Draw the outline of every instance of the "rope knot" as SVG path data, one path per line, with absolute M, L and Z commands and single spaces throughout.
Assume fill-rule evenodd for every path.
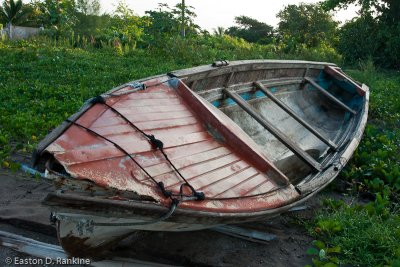
M 97 96 L 91 99 L 90 103 L 94 104 L 98 103 L 105 104 L 106 102 L 104 98 L 100 95 L 98 96 Z
M 196 199 L 198 201 L 206 200 L 205 199 L 205 194 L 203 192 L 199 192 L 195 191 L 194 190 L 193 195 Z
M 150 141 L 154 147 L 159 149 L 162 150 L 163 148 L 163 142 L 157 139 L 156 139 L 154 135 L 148 135 L 148 137 Z
M 165 197 L 170 197 L 172 196 L 172 192 L 170 191 L 168 191 L 166 190 L 163 182 L 158 182 L 158 185 L 162 192 Z

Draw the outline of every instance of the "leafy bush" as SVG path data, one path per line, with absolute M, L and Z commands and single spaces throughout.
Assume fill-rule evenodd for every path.
M 379 44 L 377 41 L 378 28 L 379 26 L 372 16 L 366 15 L 358 18 L 355 18 L 351 21 L 342 26 L 339 31 L 339 42 L 337 48 L 339 53 L 343 55 L 344 58 L 348 64 L 355 64 L 359 62 L 376 56 L 376 52 L 379 48 Z
M 340 253 L 338 257 L 341 263 L 359 266 L 381 266 L 394 264 L 400 260 L 400 213 L 399 206 L 394 205 L 390 206 L 386 196 L 383 197 L 379 196 L 376 201 L 365 206 L 359 205 L 349 206 L 343 203 L 333 208 L 331 203 L 338 202 L 333 200 L 324 201 L 326 208 L 317 215 L 315 222 L 316 228 L 310 228 L 311 234 L 317 238 L 325 241 L 326 247 L 333 247 L 340 248 Z M 324 226 L 324 230 L 320 229 Z

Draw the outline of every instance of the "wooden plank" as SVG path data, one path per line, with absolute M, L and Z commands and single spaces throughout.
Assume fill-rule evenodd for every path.
M 266 193 L 270 191 L 274 188 L 275 188 L 275 184 L 273 184 L 270 180 L 264 179 L 266 178 L 261 176 L 263 175 L 259 175 L 250 181 L 252 181 L 252 186 L 254 186 L 246 190 L 243 190 L 243 194 L 247 196 L 259 194 Z M 258 184 L 255 182 L 258 181 Z
M 211 229 L 217 232 L 235 237 L 249 241 L 253 242 L 267 244 L 271 244 L 268 242 L 274 240 L 278 237 L 276 235 L 250 229 L 247 229 L 240 227 L 228 225 L 223 225 L 221 226 L 215 227 Z
M 225 177 L 232 174 L 232 170 L 231 166 L 240 160 L 235 154 L 230 154 L 223 157 L 213 160 L 209 161 L 182 169 L 180 172 L 190 183 L 194 188 L 198 188 L 203 186 L 211 182 L 211 178 Z M 179 184 L 173 183 L 168 182 L 170 175 L 176 175 L 175 173 L 167 175 L 161 175 L 154 178 L 161 181 L 166 181 L 166 188 L 176 187 L 176 189 L 179 189 Z
M 248 179 L 234 187 L 230 190 L 219 196 L 220 197 L 228 198 L 230 197 L 234 197 L 239 195 L 244 196 L 249 195 L 249 194 L 254 191 L 258 191 L 252 194 L 264 193 L 269 191 L 276 187 L 276 184 L 272 181 L 262 174 L 258 174 L 258 175 L 253 176 L 249 179 Z M 259 188 L 264 190 L 262 193 L 257 190 L 259 186 L 264 186 L 261 188 Z
M 110 143 L 109 145 L 105 145 L 82 147 L 74 149 L 70 149 L 65 152 L 55 154 L 56 158 L 63 162 L 65 162 L 69 165 L 84 162 L 96 161 L 119 156 L 125 156 L 125 154 L 116 147 Z M 190 134 L 183 136 L 171 136 L 162 140 L 165 148 L 180 146 L 184 146 L 188 144 L 199 142 L 211 139 L 211 137 L 208 132 L 200 132 L 198 133 Z M 148 141 L 139 139 L 127 141 L 122 138 L 121 142 L 115 142 L 125 149 L 129 154 L 133 154 L 155 150 Z
M 309 83 L 319 91 L 331 100 L 347 111 L 354 115 L 358 113 L 357 112 L 348 107 L 348 106 L 334 96 L 326 90 L 319 85 L 313 80 L 311 78 L 305 77 L 305 81 Z
M 173 94 L 170 94 L 164 91 L 154 92 L 155 91 L 151 92 L 143 91 L 142 92 L 132 93 L 127 95 L 126 98 L 128 100 L 135 100 L 154 99 L 167 99 L 165 98 L 175 99 L 179 98 L 179 97 Z
M 177 112 L 167 112 L 155 114 L 150 113 L 146 114 L 142 114 L 138 116 L 134 114 L 126 117 L 129 120 L 133 123 L 150 121 L 151 120 L 155 120 L 155 118 L 158 120 L 179 119 L 183 118 L 192 117 L 193 113 L 189 111 L 179 111 Z M 110 126 L 117 125 L 121 124 L 121 122 L 125 122 L 119 115 L 114 113 L 114 116 L 111 116 L 107 117 L 107 120 L 103 120 L 103 117 L 101 116 L 102 119 L 98 119 L 90 126 L 93 127 L 97 127 L 97 128 Z
M 182 158 L 218 148 L 220 147 L 220 144 L 213 140 L 209 139 L 201 142 L 190 144 L 183 146 L 168 148 L 164 150 L 168 156 L 172 160 Z M 147 167 L 155 165 L 162 163 L 166 161 L 164 157 L 160 152 L 155 150 L 150 150 L 152 151 L 147 151 L 140 153 L 135 154 L 134 157 L 139 164 L 143 167 Z M 122 154 L 114 157 L 107 158 L 107 161 L 114 161 L 112 160 L 120 161 L 122 157 L 127 157 Z M 89 163 L 83 162 L 78 162 L 69 166 L 74 166 L 83 164 L 87 165 Z
M 234 161 L 227 161 L 230 159 L 224 159 L 224 161 L 220 160 L 217 162 L 210 162 L 207 167 L 209 167 L 209 172 L 200 169 L 196 170 L 198 175 L 191 177 L 187 179 L 192 186 L 198 190 L 203 191 L 204 188 L 206 193 L 207 191 L 207 196 L 211 197 L 215 194 L 212 189 L 218 189 L 218 187 L 213 187 L 214 183 L 222 181 L 234 175 L 239 172 L 243 169 L 247 169 L 249 165 L 246 162 L 238 160 Z M 179 191 L 180 183 L 175 183 L 168 186 L 175 191 Z M 236 168 L 232 168 L 233 165 Z M 241 194 L 235 195 L 237 196 Z
M 245 111 L 266 129 L 303 161 L 305 163 L 315 171 L 320 171 L 322 166 L 317 162 L 308 154 L 295 143 L 291 140 L 282 132 L 263 117 L 254 110 L 255 109 L 236 93 L 225 88 L 224 92 L 231 98 Z
M 229 177 L 229 179 L 223 179 L 214 183 L 215 186 L 211 188 L 204 190 L 203 190 L 205 194 L 210 195 L 208 196 L 218 197 L 224 193 L 231 190 L 239 184 L 242 183 L 248 179 L 255 176 L 259 174 L 259 173 L 254 167 L 248 166 L 247 168 L 243 168 L 240 172 L 238 172 L 234 175 Z
M 205 190 L 211 193 L 211 194 L 215 194 L 214 191 L 215 189 L 219 190 L 221 185 L 225 183 L 228 180 L 238 175 L 246 170 L 250 168 L 255 169 L 250 166 L 244 161 L 239 161 L 235 163 L 234 163 L 229 166 L 229 169 L 223 170 L 225 171 L 219 170 L 221 175 L 214 175 L 218 178 L 213 180 L 207 179 L 206 179 L 208 183 L 204 184 L 200 187 L 199 186 L 199 190 Z
M 325 65 L 329 65 L 329 63 L 323 62 L 300 61 L 288 60 L 244 60 L 242 61 L 237 61 L 231 62 L 229 66 L 224 67 L 220 68 L 215 68 L 210 65 L 201 66 L 188 69 L 180 70 L 172 72 L 171 74 L 176 77 L 181 78 L 186 77 L 185 82 L 191 82 L 195 80 L 199 80 L 203 79 L 227 74 L 233 72 L 239 73 L 239 72 L 260 70 L 296 68 L 297 69 L 311 68 L 314 69 L 323 69 Z
M 337 145 L 333 142 L 327 138 L 323 136 L 320 132 L 315 129 L 309 124 L 299 116 L 288 106 L 281 101 L 272 93 L 267 89 L 259 82 L 255 82 L 254 85 L 259 89 L 266 95 L 276 104 L 303 126 L 316 136 L 322 141 L 330 147 L 335 150 L 337 149 Z
M 165 148 L 164 151 L 168 156 L 169 160 L 178 160 L 189 156 L 193 156 L 209 151 L 221 148 L 221 145 L 213 139 L 209 139 L 204 141 L 185 145 L 186 146 L 181 146 L 169 148 Z M 144 167 L 148 167 L 162 163 L 166 162 L 164 156 L 160 153 L 156 151 L 151 151 L 142 153 L 134 155 L 140 165 Z M 154 155 L 157 154 L 157 157 Z
M 166 120 L 151 120 L 144 122 L 134 123 L 139 129 L 145 132 L 157 129 L 172 128 L 177 128 L 185 126 L 198 124 L 198 120 L 194 117 L 186 117 L 186 118 Z M 120 125 L 116 125 L 108 127 L 103 127 L 99 128 L 91 127 L 92 130 L 104 136 L 111 135 L 120 135 L 126 133 L 136 132 L 138 131 L 124 121 L 121 121 Z
M 142 107 L 147 106 L 170 105 L 174 105 L 183 104 L 183 101 L 179 98 L 161 98 L 159 99 L 131 99 L 123 100 L 119 101 L 115 104 L 112 106 L 116 109 L 123 107 Z
M 154 135 L 156 138 L 162 140 L 164 137 L 174 135 L 183 135 L 200 132 L 204 131 L 204 129 L 201 125 L 197 124 L 190 124 L 190 125 L 168 128 L 157 129 L 153 129 L 149 131 L 146 130 L 146 133 Z M 112 133 L 108 135 L 102 135 L 108 138 L 115 136 L 115 138 L 121 138 L 117 136 L 119 136 L 123 135 L 124 137 L 128 139 L 137 137 L 138 132 L 131 128 L 130 129 L 126 128 L 124 129 L 127 131 L 123 131 L 119 133 Z M 102 131 L 98 131 L 94 128 L 90 128 L 93 130 L 100 133 Z
M 142 114 L 154 114 L 168 112 L 184 111 L 188 108 L 184 105 L 178 104 L 180 105 L 169 105 L 165 106 L 161 105 L 157 106 L 134 107 L 127 107 L 119 108 L 118 111 L 125 116 L 133 115 L 137 115 L 138 116 Z M 106 110 L 108 111 L 104 112 L 104 117 L 110 117 L 111 113 L 115 113 L 111 110 Z
M 43 262 L 47 263 L 50 259 L 54 261 L 60 261 L 64 260 L 66 262 L 70 258 L 64 251 L 60 246 L 50 244 L 42 242 L 29 238 L 23 237 L 25 236 L 9 233 L 4 231 L 0 231 L 0 242 L 1 246 L 9 248 L 22 253 L 28 254 L 28 255 L 44 259 Z M 153 262 L 142 261 L 128 258 L 115 258 L 107 260 L 97 261 L 93 261 L 89 259 L 82 258 L 79 260 L 84 260 L 90 262 L 88 266 L 101 267 L 105 266 L 110 267 L 175 267 L 174 266 L 155 263 Z M 13 261 L 9 264 L 9 266 L 13 265 Z M 55 263 L 50 263 L 51 266 Z
M 174 160 L 171 160 L 177 169 L 187 168 L 195 164 L 203 163 L 204 162 L 214 160 L 217 158 L 225 156 L 232 153 L 225 147 L 221 147 L 216 149 L 207 151 L 193 155 L 190 155 L 186 157 Z M 150 166 L 145 170 L 152 176 L 156 176 L 167 173 L 173 171 L 172 167 L 169 163 L 165 162 L 159 164 Z

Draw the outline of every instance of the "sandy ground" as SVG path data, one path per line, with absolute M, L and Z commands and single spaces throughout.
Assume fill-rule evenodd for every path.
M 275 234 L 278 238 L 265 244 L 255 243 L 222 234 L 209 230 L 181 233 L 151 232 L 137 232 L 123 241 L 115 248 L 108 253 L 109 257 L 119 256 L 182 266 L 302 266 L 311 263 L 311 258 L 304 253 L 311 245 L 312 238 L 307 233 L 303 226 L 298 223 L 301 218 L 306 219 L 312 217 L 313 211 L 318 204 L 321 196 L 317 196 L 308 203 L 308 209 L 304 211 L 288 213 L 266 221 L 242 225 L 244 227 Z M 55 228 L 49 222 L 50 211 L 40 203 L 46 194 L 52 190 L 52 185 L 44 180 L 36 179 L 21 172 L 14 173 L 0 168 L 0 230 L 8 231 L 53 244 L 57 243 Z M 4 248 L 0 247 L 0 266 L 3 266 L 5 257 L 26 256 Z

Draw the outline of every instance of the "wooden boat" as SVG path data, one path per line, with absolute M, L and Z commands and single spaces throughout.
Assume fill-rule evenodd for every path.
M 56 189 L 43 202 L 53 210 L 52 217 L 56 223 L 61 246 L 72 255 L 92 255 L 136 230 L 165 231 L 189 231 L 242 222 L 262 220 L 283 212 L 301 203 L 322 189 L 338 175 L 358 145 L 367 121 L 369 88 L 354 81 L 333 64 L 316 62 L 259 60 L 255 61 L 217 62 L 211 65 L 182 70 L 125 84 L 87 102 L 78 113 L 74 114 L 51 133 L 39 144 L 34 155 L 34 165 L 54 180 Z

